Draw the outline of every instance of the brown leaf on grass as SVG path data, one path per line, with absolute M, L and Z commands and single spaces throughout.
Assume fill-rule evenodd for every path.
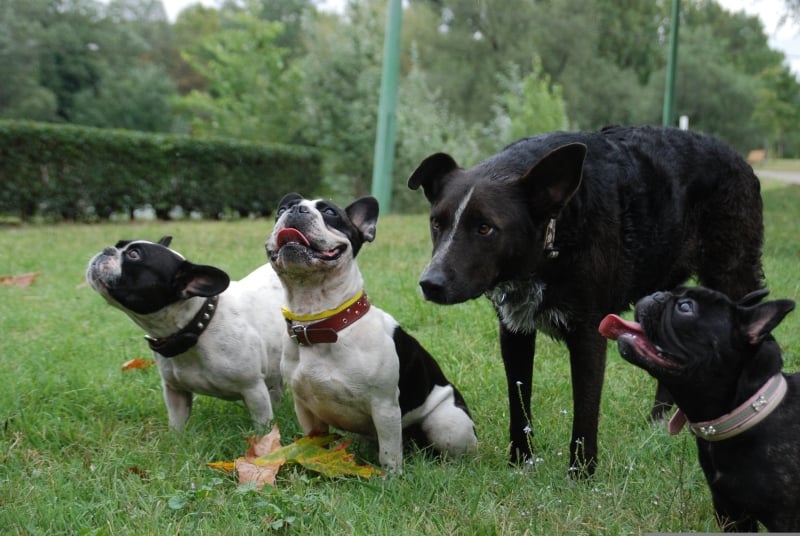
M 281 437 L 277 425 L 274 425 L 270 433 L 260 438 L 253 436 L 247 438 L 247 442 L 250 444 L 245 457 L 259 457 L 273 452 L 281 447 L 280 442 Z
M 245 457 L 238 458 L 235 462 L 217 462 L 206 464 L 212 468 L 229 472 L 235 468 L 239 477 L 239 486 L 253 482 L 257 489 L 261 489 L 265 484 L 275 485 L 275 479 L 279 468 L 288 463 L 295 463 L 328 477 L 355 476 L 367 479 L 377 474 L 383 474 L 377 468 L 367 465 L 359 465 L 354 459 L 354 455 L 346 451 L 351 440 L 340 440 L 341 436 L 333 434 L 324 436 L 302 437 L 287 446 L 281 447 L 279 430 L 275 425 L 271 432 L 262 438 L 248 438 L 250 446 Z
M 125 362 L 122 366 L 122 371 L 127 371 L 137 369 L 143 369 L 154 365 L 156 363 L 151 359 L 135 358 Z
M 258 490 L 267 484 L 274 486 L 277 473 L 282 463 L 275 463 L 261 467 L 253 462 L 259 457 L 280 449 L 280 433 L 278 428 L 275 424 L 269 434 L 260 438 L 256 436 L 246 438 L 249 445 L 246 455 L 232 462 L 214 462 L 205 464 L 209 467 L 226 472 L 237 471 L 240 485 L 252 482 Z
M 253 461 L 257 458 L 240 458 L 235 461 L 235 466 L 239 479 L 239 485 L 241 486 L 249 483 L 253 483 L 256 489 L 261 489 L 267 484 L 274 487 L 277 473 L 284 462 L 278 462 L 267 465 L 258 465 Z
M 32 284 L 34 280 L 40 276 L 40 272 L 32 272 L 24 274 L 8 276 L 0 276 L 0 286 L 28 287 Z

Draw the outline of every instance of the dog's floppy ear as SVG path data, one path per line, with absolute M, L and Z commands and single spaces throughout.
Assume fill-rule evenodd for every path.
M 157 243 L 165 247 L 169 247 L 171 243 L 173 237 L 168 235 L 164 235 Z
M 754 345 L 758 344 L 782 321 L 785 316 L 795 308 L 795 302 L 787 299 L 781 299 L 763 303 L 750 307 L 743 307 L 739 306 L 738 310 L 743 319 L 742 325 L 744 326 L 745 334 L 749 342 Z
M 540 214 L 546 218 L 552 218 L 557 217 L 559 213 L 576 192 L 581 184 L 583 165 L 587 152 L 587 146 L 581 143 L 572 143 L 554 149 L 539 160 L 519 181 L 528 194 L 531 204 L 531 211 L 535 214 Z
M 174 282 L 177 291 L 181 298 L 185 299 L 196 296 L 208 297 L 219 294 L 226 290 L 230 283 L 230 279 L 227 273 L 222 270 L 212 266 L 204 265 L 197 265 L 186 260 L 175 275 Z
M 374 240 L 376 233 L 376 228 L 379 211 L 379 204 L 376 198 L 370 196 L 366 196 L 355 201 L 346 207 L 345 211 L 351 221 L 360 232 L 362 236 L 363 240 L 370 242 Z
M 432 155 L 424 159 L 410 176 L 407 182 L 409 188 L 416 191 L 421 185 L 425 195 L 429 202 L 433 203 L 441 190 L 442 180 L 448 173 L 460 168 L 454 159 L 448 154 L 440 152 Z

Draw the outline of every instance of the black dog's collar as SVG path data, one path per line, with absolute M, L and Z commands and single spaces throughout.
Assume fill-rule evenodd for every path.
M 753 395 L 749 399 L 729 413 L 711 421 L 689 423 L 689 427 L 692 433 L 708 441 L 718 441 L 730 438 L 749 430 L 764 419 L 779 406 L 787 392 L 787 382 L 782 374 L 778 373 L 772 377 Z M 684 413 L 679 408 L 668 424 L 670 433 L 676 435 L 688 420 Z
M 177 332 L 165 337 L 157 338 L 145 335 L 145 337 L 151 349 L 156 352 L 165 357 L 170 358 L 185 352 L 196 345 L 199 337 L 207 327 L 214 315 L 219 297 L 218 295 L 207 298 L 203 305 L 192 320 L 183 328 Z

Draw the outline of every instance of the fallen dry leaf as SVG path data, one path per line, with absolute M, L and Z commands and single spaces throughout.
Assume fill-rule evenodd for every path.
M 256 436 L 252 436 L 246 439 L 250 445 L 245 456 L 248 457 L 259 457 L 273 452 L 281 447 L 280 442 L 281 437 L 277 425 L 274 425 L 270 433 L 260 438 Z
M 151 359 L 135 358 L 125 362 L 122 366 L 122 371 L 127 371 L 137 369 L 141 369 L 149 367 L 155 365 L 155 361 Z
M 356 476 L 367 479 L 377 474 L 382 474 L 377 468 L 367 465 L 359 465 L 354 459 L 354 455 L 345 451 L 351 440 L 342 440 L 330 447 L 331 444 L 341 439 L 341 436 L 333 434 L 325 436 L 302 437 L 287 446 L 281 447 L 279 430 L 275 425 L 271 432 L 261 438 L 248 438 L 249 447 L 246 456 L 239 458 L 234 462 L 214 462 L 206 465 L 212 468 L 228 472 L 235 469 L 239 478 L 239 485 L 253 483 L 258 490 L 267 484 L 274 486 L 278 470 L 287 463 L 295 463 L 328 477 L 347 476 Z
M 27 287 L 31 285 L 35 279 L 40 276 L 40 272 L 33 272 L 24 274 L 9 276 L 0 276 L 0 286 L 6 286 Z

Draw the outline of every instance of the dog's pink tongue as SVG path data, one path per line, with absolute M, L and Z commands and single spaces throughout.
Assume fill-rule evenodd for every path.
M 603 319 L 599 325 L 598 330 L 601 335 L 612 340 L 617 340 L 621 335 L 628 334 L 645 337 L 640 324 L 631 321 L 627 321 L 617 315 L 609 314 Z
M 288 243 L 298 243 L 308 247 L 310 244 L 309 240 L 305 236 L 305 235 L 295 228 L 286 228 L 278 232 L 277 239 L 277 244 L 279 248 Z

